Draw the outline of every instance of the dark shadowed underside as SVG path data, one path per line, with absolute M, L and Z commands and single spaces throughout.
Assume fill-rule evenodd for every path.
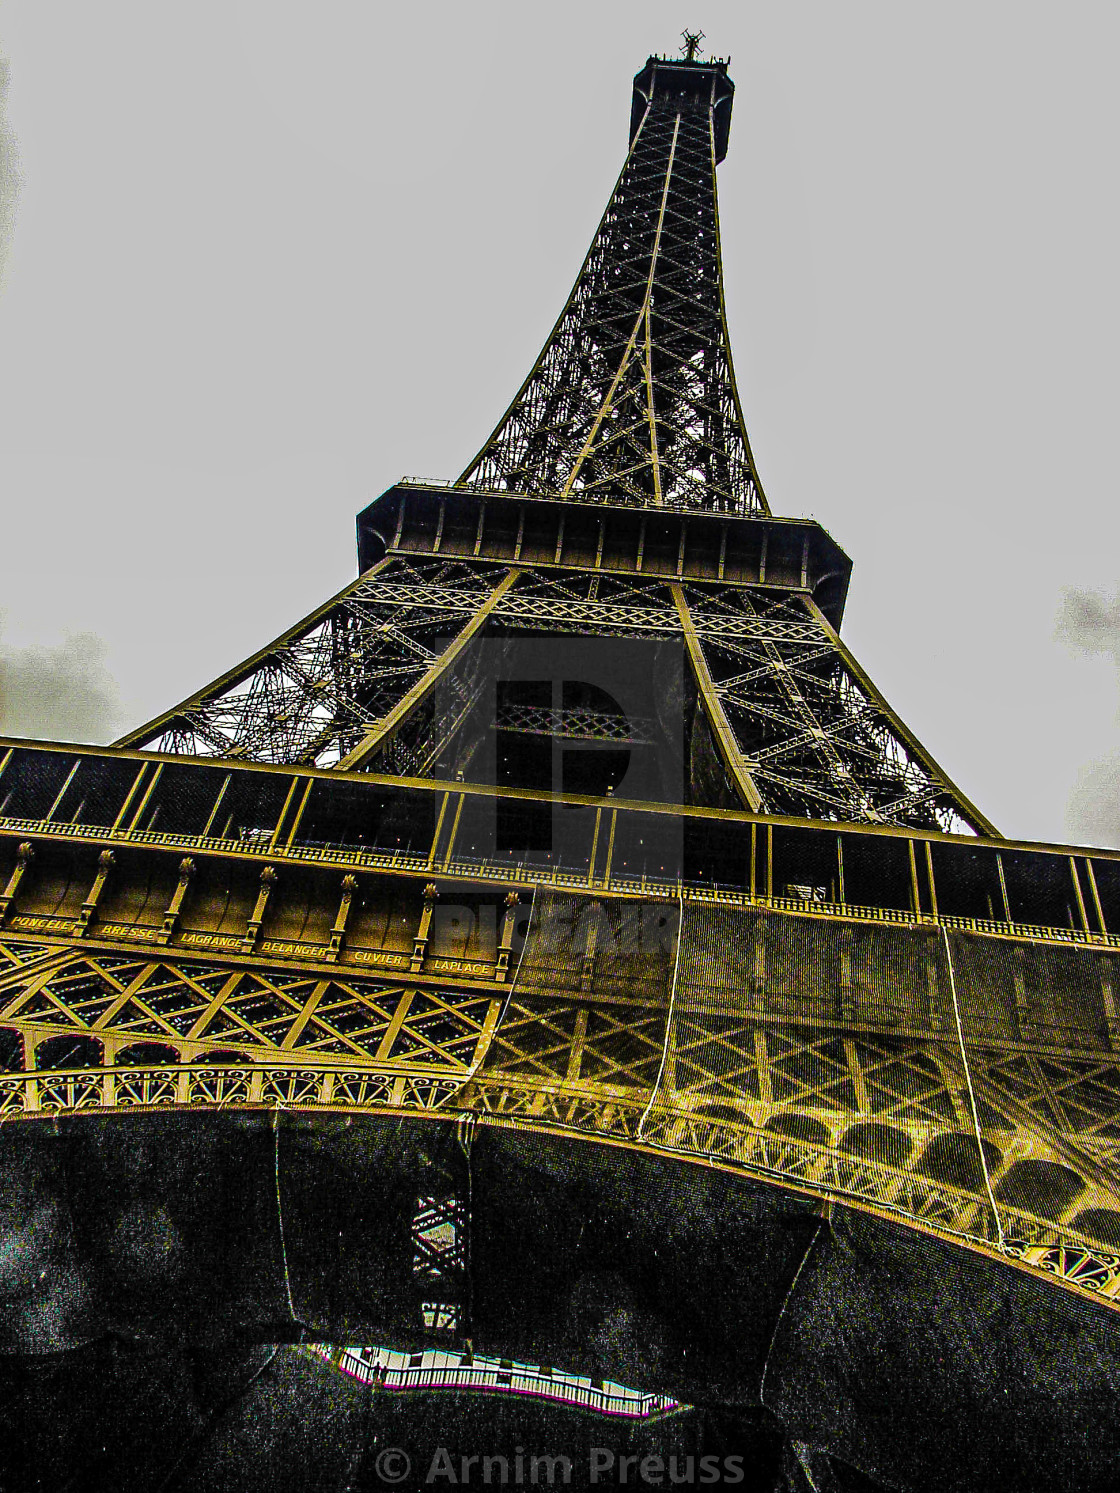
M 1113 1488 L 1120 1442 L 1111 1413 L 1120 1377 L 1120 1333 L 1114 1316 L 1020 1274 L 840 1207 L 825 1218 L 805 1200 L 700 1167 L 582 1142 L 480 1130 L 467 1159 L 448 1122 L 292 1119 L 138 1116 L 105 1126 L 83 1119 L 8 1134 L 2 1154 L 5 1219 L 5 1419 L 0 1465 L 8 1487 L 83 1487 L 235 1487 L 243 1474 L 273 1488 L 378 1486 L 372 1463 L 379 1445 L 403 1446 L 420 1465 L 442 1446 L 467 1454 L 516 1446 L 570 1456 L 578 1473 L 594 1446 L 656 1454 L 743 1454 L 754 1487 L 773 1488 L 786 1442 L 829 1449 L 837 1488 L 978 1489 Z M 411 1180 L 426 1169 L 463 1187 L 470 1167 L 470 1279 L 474 1350 L 659 1390 L 692 1407 L 660 1421 L 621 1423 L 509 1397 L 371 1393 L 290 1345 L 327 1339 L 415 1345 Z M 306 1481 L 324 1457 L 330 1478 Z

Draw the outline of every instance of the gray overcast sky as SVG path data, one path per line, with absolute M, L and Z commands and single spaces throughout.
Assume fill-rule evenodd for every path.
M 88 683 L 52 730 L 113 733 L 112 676 L 120 728 L 153 714 L 243 657 L 353 576 L 353 513 L 402 474 L 453 477 L 469 460 L 522 380 L 568 291 L 625 153 L 631 77 L 650 50 L 675 50 L 682 25 L 700 26 L 738 84 L 729 157 L 719 171 L 731 337 L 753 446 L 775 511 L 816 516 L 856 561 L 844 635 L 890 699 L 970 796 L 1011 836 L 1120 842 L 1120 516 L 1114 451 L 1120 338 L 1117 55 L 1120 9 L 1113 4 L 726 3 L 643 0 L 382 5 L 351 0 L 5 1 L 0 27 L 22 186 L 0 299 L 0 680 L 10 721 L 27 680 L 83 671 Z

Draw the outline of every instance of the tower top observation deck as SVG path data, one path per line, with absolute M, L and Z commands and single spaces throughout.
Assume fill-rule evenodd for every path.
M 651 55 L 643 68 L 634 78 L 630 131 L 631 145 L 649 106 L 658 112 L 709 114 L 709 109 L 713 116 L 715 158 L 718 164 L 726 156 L 735 83 L 726 75 L 730 59 L 692 60 Z

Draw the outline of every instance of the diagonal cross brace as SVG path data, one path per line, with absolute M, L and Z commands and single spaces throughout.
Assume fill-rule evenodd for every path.
M 451 666 L 482 627 L 522 572 L 512 567 L 470 618 L 445 651 L 436 659 L 423 676 L 338 764 L 340 770 L 351 770 L 362 767 L 380 749 L 389 742 L 411 714 L 436 688 Z

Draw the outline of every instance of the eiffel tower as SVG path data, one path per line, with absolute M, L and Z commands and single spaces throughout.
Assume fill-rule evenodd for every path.
M 402 480 L 358 515 L 358 579 L 259 652 L 110 748 L 0 741 L 0 1114 L 6 1238 L 23 1242 L 8 1353 L 62 1352 L 106 1334 L 204 1339 L 216 1320 L 382 1391 L 516 1393 L 627 1419 L 638 1441 L 657 1422 L 694 1452 L 687 1406 L 719 1416 L 767 1489 L 1104 1486 L 1118 1455 L 1110 1410 L 1120 1359 L 1120 855 L 1003 840 L 898 717 L 839 637 L 852 563 L 817 522 L 773 516 L 752 455 L 734 378 L 723 296 L 715 170 L 727 151 L 734 88 L 724 60 L 700 61 L 693 36 L 683 58 L 650 57 L 634 81 L 629 151 L 572 292 L 528 377 L 478 454 L 453 483 Z

